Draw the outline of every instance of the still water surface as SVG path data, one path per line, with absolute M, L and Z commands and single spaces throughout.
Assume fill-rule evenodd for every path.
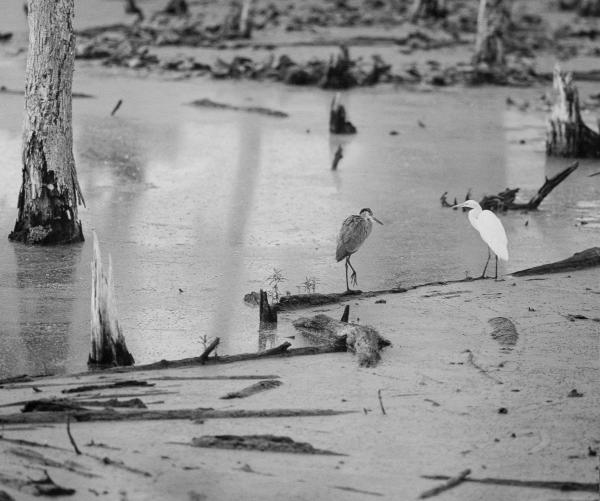
M 330 137 L 327 127 L 330 92 L 254 83 L 216 82 L 208 80 L 174 81 L 121 75 L 80 64 L 73 89 L 96 97 L 74 100 L 74 144 L 77 167 L 87 206 L 80 213 L 87 241 L 81 245 L 53 248 L 31 248 L 0 238 L 0 376 L 84 370 L 89 346 L 91 230 L 97 231 L 103 253 L 112 255 L 120 320 L 130 348 L 138 363 L 197 355 L 203 348 L 202 337 L 220 336 L 219 354 L 252 351 L 269 346 L 294 333 L 285 318 L 270 336 L 258 336 L 258 312 L 242 303 L 243 294 L 264 287 L 274 267 L 282 270 L 287 279 L 280 287 L 295 294 L 308 275 L 318 278 L 317 292 L 338 291 L 345 287 L 343 264 L 334 262 L 336 235 L 344 218 L 368 206 L 382 222 L 353 259 L 362 289 L 375 289 L 480 274 L 486 255 L 485 247 L 462 213 L 440 208 L 439 197 L 445 190 L 460 200 L 471 187 L 475 198 L 510 187 L 521 187 L 526 200 L 545 180 L 566 166 L 566 161 L 546 161 L 544 151 L 544 113 L 506 109 L 506 89 L 454 90 L 421 94 L 388 87 L 354 91 L 345 95 L 347 109 L 360 133 L 351 137 Z M 505 272 L 565 257 L 599 242 L 600 178 L 588 178 L 600 165 L 585 163 L 543 203 L 540 212 L 529 214 L 515 212 L 501 216 L 509 237 L 511 260 L 501 271 Z M 0 166 L 4 182 L 0 186 L 0 232 L 7 236 L 14 223 L 20 179 L 22 96 L 0 94 Z M 267 106 L 291 114 L 285 119 L 190 107 L 186 103 L 201 98 L 241 105 Z M 22 62 L 3 60 L 3 84 L 16 89 L 22 85 Z M 337 171 L 330 171 L 332 155 L 340 143 L 345 153 Z M 541 90 L 521 90 L 519 98 L 536 100 Z M 119 98 L 124 103 L 114 118 L 108 115 Z

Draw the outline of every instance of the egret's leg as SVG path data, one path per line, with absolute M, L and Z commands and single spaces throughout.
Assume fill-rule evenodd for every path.
M 481 276 L 481 278 L 485 278 L 485 275 L 489 261 L 491 257 L 490 250 L 488 246 L 488 256 L 483 272 Z
M 357 286 L 357 275 L 356 271 L 352 265 L 350 261 L 350 256 L 348 256 L 347 261 L 347 263 L 350 267 L 352 269 L 351 280 L 354 286 Z
M 495 262 L 495 277 L 494 277 L 497 281 L 498 275 L 498 258 L 496 255 Z

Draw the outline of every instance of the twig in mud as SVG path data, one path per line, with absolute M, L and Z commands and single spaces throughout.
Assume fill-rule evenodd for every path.
M 466 469 L 458 475 L 454 477 L 450 477 L 445 483 L 441 485 L 426 491 L 420 494 L 419 499 L 424 499 L 435 496 L 443 492 L 461 484 L 471 472 L 471 469 Z
M 343 150 L 341 145 L 339 145 L 334 155 L 334 156 L 331 169 L 336 171 L 339 162 L 343 157 Z
M 212 351 L 217 347 L 220 342 L 220 338 L 216 337 L 206 348 L 199 358 L 199 363 L 202 364 L 204 363 Z
M 123 99 L 119 99 L 118 101 L 111 112 L 110 116 L 114 116 L 116 112 L 117 112 L 121 105 L 123 101 L 121 100 Z
M 386 412 L 383 404 L 382 397 L 382 390 L 380 389 L 378 389 L 378 398 L 381 410 L 383 415 L 386 415 Z
M 71 433 L 70 428 L 70 416 L 71 415 L 67 414 L 66 428 L 69 439 L 77 455 L 81 455 L 82 454 L 77 445 Z
M 484 369 L 480 366 L 474 361 L 474 356 L 471 350 L 467 349 L 462 353 L 468 353 L 467 363 L 475 368 L 481 373 L 488 378 L 498 384 L 503 384 L 503 382 L 497 378 L 489 374 L 489 372 Z

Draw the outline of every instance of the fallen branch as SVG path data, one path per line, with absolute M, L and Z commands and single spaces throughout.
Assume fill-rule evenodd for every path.
M 223 399 L 244 398 L 265 391 L 276 388 L 283 384 L 280 380 L 265 380 L 254 384 L 239 391 L 229 393 L 219 398 Z
M 431 489 L 424 492 L 419 496 L 419 499 L 424 499 L 435 496 L 443 492 L 461 484 L 471 472 L 471 469 L 466 469 L 456 476 L 448 478 L 444 484 Z
M 255 380 L 274 379 L 278 379 L 281 377 L 277 375 L 233 375 L 229 376 L 224 375 L 220 376 L 166 376 L 147 378 L 153 380 L 175 381 L 196 380 Z
M 518 210 L 536 210 L 544 199 L 551 193 L 553 189 L 571 174 L 578 166 L 579 162 L 574 162 L 566 168 L 551 178 L 545 178 L 544 184 L 540 187 L 535 195 L 527 203 L 521 203 L 515 201 L 520 188 L 507 189 L 495 195 L 487 195 L 483 197 L 479 203 L 483 209 L 495 211 Z M 447 200 L 447 191 L 440 198 L 442 207 L 451 208 L 457 204 L 450 204 Z
M 12 477 L 1 472 L 0 473 L 0 484 L 4 485 L 10 488 L 17 490 L 36 496 L 49 496 L 53 497 L 62 496 L 72 496 L 76 491 L 75 489 L 67 488 L 57 485 L 49 476 L 46 470 L 44 470 L 44 477 L 39 480 L 34 480 L 30 479 L 24 480 L 17 477 Z
M 518 271 L 511 274 L 513 276 L 523 276 L 545 274 L 579 270 L 597 266 L 600 266 L 600 247 L 594 247 L 577 253 L 570 257 L 563 260 L 534 267 Z
M 70 428 L 70 416 L 71 415 L 67 414 L 66 428 L 68 436 L 69 439 L 77 455 L 81 455 L 81 452 L 78 447 L 71 433 Z
M 339 411 L 328 409 L 279 409 L 257 410 L 225 410 L 203 409 L 195 409 L 143 410 L 133 410 L 125 412 L 121 412 L 110 409 L 98 410 L 87 410 L 70 412 L 71 417 L 78 422 L 123 421 L 158 420 L 189 420 L 202 421 L 207 419 L 256 418 L 330 416 L 352 413 L 355 411 Z M 67 416 L 67 412 L 34 412 L 28 413 L 11 414 L 0 416 L 0 424 L 6 425 L 10 424 L 55 423 L 64 423 Z
M 199 358 L 199 362 L 200 364 L 204 364 L 211 352 L 217 347 L 220 342 L 220 338 L 216 337 L 208 346 L 200 356 Z
M 145 381 L 140 381 L 128 380 L 126 381 L 119 381 L 112 383 L 92 385 L 86 385 L 62 390 L 61 393 L 78 393 L 98 390 L 118 388 L 127 387 L 138 387 L 136 386 L 151 387 L 156 385 L 153 383 L 149 383 Z
M 118 101 L 112 110 L 110 115 L 112 116 L 116 115 L 115 114 L 118 110 L 122 104 L 122 99 L 119 99 Z
M 386 415 L 386 412 L 383 404 L 382 395 L 382 390 L 380 389 L 378 389 L 378 398 L 381 410 L 383 415 Z
M 207 98 L 195 100 L 188 104 L 192 106 L 205 108 L 245 112 L 280 118 L 285 118 L 289 117 L 289 114 L 282 111 L 256 106 L 237 106 L 213 101 Z
M 82 465 L 69 461 L 63 463 L 54 459 L 48 458 L 39 452 L 23 448 L 12 448 L 6 451 L 22 459 L 47 467 L 62 469 L 77 474 L 86 478 L 97 478 L 101 476 L 84 470 Z
M 523 480 L 496 478 L 480 478 L 482 479 L 468 477 L 462 481 L 485 484 L 536 488 L 560 490 L 561 491 L 580 491 L 598 493 L 598 482 L 587 483 L 567 481 L 549 481 Z M 451 477 L 439 475 L 433 476 L 422 475 L 422 478 L 434 480 L 449 480 Z

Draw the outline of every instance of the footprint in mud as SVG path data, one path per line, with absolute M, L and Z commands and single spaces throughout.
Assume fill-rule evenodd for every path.
M 490 333 L 491 337 L 497 341 L 501 346 L 502 351 L 506 351 L 508 352 L 512 351 L 518 340 L 519 335 L 513 322 L 507 318 L 503 317 L 495 317 L 488 320 L 488 322 L 492 329 Z

